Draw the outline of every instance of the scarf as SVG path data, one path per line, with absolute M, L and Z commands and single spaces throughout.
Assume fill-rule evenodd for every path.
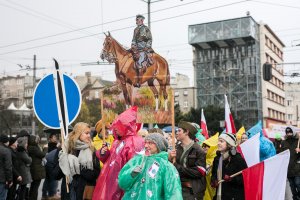
M 217 177 L 218 181 L 222 180 L 222 173 L 223 161 L 229 158 L 229 153 L 227 150 L 225 153 L 221 154 L 220 158 L 219 159 L 217 174 Z M 217 200 L 221 200 L 222 188 L 222 183 L 220 183 L 218 187 L 217 194 Z
M 80 163 L 81 168 L 93 170 L 93 153 L 90 148 L 89 144 L 83 142 L 79 140 L 77 140 L 75 144 L 75 148 L 76 150 L 80 150 L 78 157 L 79 165 Z
M 68 176 L 71 184 L 73 176 L 77 174 L 80 174 L 80 169 L 84 169 L 82 168 L 93 170 L 93 159 L 92 157 L 93 153 L 90 148 L 89 145 L 79 140 L 76 141 L 75 146 L 75 150 L 79 150 L 80 151 L 78 157 L 74 156 L 75 155 L 64 153 L 67 152 L 68 146 L 68 139 L 66 139 L 64 145 L 64 151 L 60 151 L 59 154 L 59 165 L 64 175 Z

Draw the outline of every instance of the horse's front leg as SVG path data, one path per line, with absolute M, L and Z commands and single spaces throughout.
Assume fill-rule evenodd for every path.
M 130 95 L 127 88 L 127 85 L 124 79 L 121 78 L 121 75 L 119 79 L 121 83 L 121 86 L 124 98 L 126 105 L 126 109 L 127 109 L 131 106 L 131 102 Z

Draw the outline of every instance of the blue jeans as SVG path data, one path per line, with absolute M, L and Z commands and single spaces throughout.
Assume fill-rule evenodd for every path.
M 6 184 L 4 183 L 0 183 L 0 200 L 6 200 L 8 189 L 6 189 Z
M 293 196 L 293 200 L 300 200 L 300 176 L 295 176 L 297 177 L 290 177 L 288 178 L 290 185 Z

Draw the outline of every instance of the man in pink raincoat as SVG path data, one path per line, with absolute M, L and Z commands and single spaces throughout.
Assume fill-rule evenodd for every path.
M 93 195 L 93 200 L 120 200 L 123 196 L 124 192 L 119 188 L 117 179 L 120 171 L 125 164 L 137 153 L 142 151 L 144 147 L 144 142 L 143 138 L 137 135 L 136 129 L 137 107 L 134 106 L 119 115 L 111 125 L 111 129 L 113 132 L 115 139 L 110 150 L 104 145 L 101 149 L 96 152 L 96 155 L 99 159 L 104 165 L 99 177 L 98 177 L 96 186 Z

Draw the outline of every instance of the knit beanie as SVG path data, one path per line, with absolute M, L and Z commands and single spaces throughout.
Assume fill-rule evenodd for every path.
M 235 147 L 237 146 L 237 140 L 235 136 L 236 135 L 234 135 L 231 133 L 224 133 L 222 134 L 218 137 L 226 141 L 230 146 Z
M 4 144 L 5 143 L 9 142 L 9 139 L 7 135 L 1 134 L 0 137 L 0 142 Z
M 192 134 L 190 135 L 195 135 L 198 131 L 197 129 L 192 123 L 184 121 L 180 121 L 178 125 L 179 128 L 182 128 L 186 130 L 190 130 L 188 131 Z
M 17 138 L 15 137 L 10 137 L 9 142 L 9 146 L 10 146 L 16 142 L 17 140 Z
M 159 133 L 152 133 L 147 136 L 146 135 L 145 141 L 151 141 L 155 143 L 157 148 L 159 151 L 159 152 L 163 151 L 167 151 L 168 147 L 168 141 Z
M 286 127 L 285 131 L 286 135 L 288 133 L 292 133 L 294 137 L 296 134 L 292 127 Z

